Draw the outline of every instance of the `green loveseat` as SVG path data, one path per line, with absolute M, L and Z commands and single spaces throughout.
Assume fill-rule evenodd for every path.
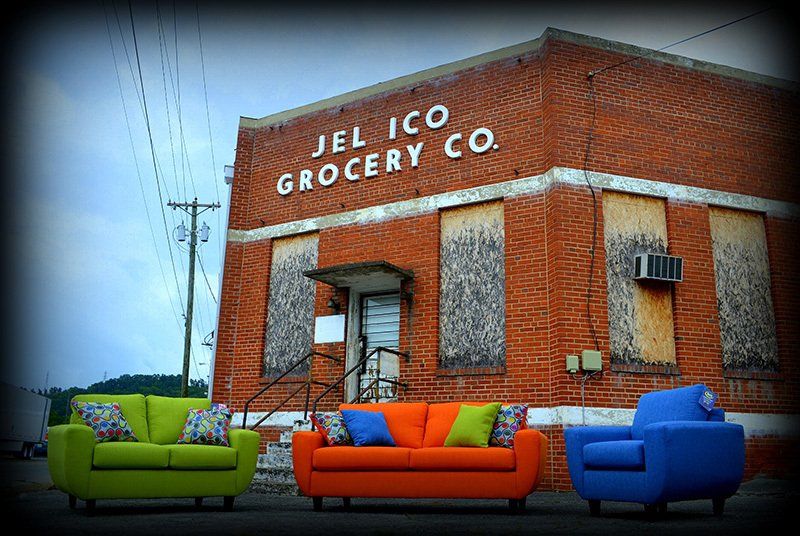
M 256 468 L 260 438 L 256 432 L 240 429 L 229 429 L 229 447 L 176 444 L 190 408 L 210 408 L 210 400 L 201 398 L 170 398 L 155 395 L 77 395 L 73 400 L 104 403 L 117 402 L 139 442 L 96 442 L 93 429 L 84 424 L 74 410 L 69 424 L 50 427 L 48 435 L 48 467 L 55 486 L 69 495 L 69 505 L 74 508 L 78 498 L 86 501 L 87 509 L 91 511 L 97 499 L 166 498 L 182 497 L 193 498 L 200 506 L 204 497 L 223 496 L 225 510 L 232 510 L 234 499 L 249 487 Z

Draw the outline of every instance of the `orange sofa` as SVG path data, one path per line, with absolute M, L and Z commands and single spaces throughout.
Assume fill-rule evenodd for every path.
M 436 404 L 415 403 L 343 404 L 338 408 L 383 412 L 397 447 L 380 447 L 328 446 L 320 432 L 314 431 L 299 432 L 294 435 L 292 452 L 295 478 L 303 494 L 312 497 L 315 510 L 321 510 L 323 497 L 342 497 L 346 508 L 353 497 L 420 498 L 508 498 L 510 509 L 524 509 L 526 497 L 540 484 L 546 466 L 547 438 L 533 428 L 517 431 L 513 449 L 501 447 L 443 447 L 462 402 Z M 481 405 L 481 402 L 464 402 L 471 405 Z

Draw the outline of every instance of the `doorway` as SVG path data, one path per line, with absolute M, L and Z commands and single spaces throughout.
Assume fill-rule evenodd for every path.
M 400 315 L 400 293 L 396 290 L 372 293 L 357 293 L 351 290 L 349 318 L 355 320 L 350 323 L 347 348 L 347 368 L 352 367 L 365 355 L 380 347 L 399 349 Z M 379 376 L 383 378 L 397 380 L 399 376 L 399 364 L 397 356 L 383 352 L 376 352 L 367 362 L 365 367 L 347 381 L 345 388 L 345 400 L 349 402 Z M 361 396 L 362 400 L 383 401 L 395 400 L 397 396 L 395 385 L 380 383 Z

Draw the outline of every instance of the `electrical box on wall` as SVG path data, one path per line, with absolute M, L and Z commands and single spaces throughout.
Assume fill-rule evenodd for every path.
M 572 374 L 577 373 L 580 367 L 579 359 L 579 355 L 566 355 L 566 369 L 568 373 Z
M 650 253 L 636 255 L 634 259 L 634 279 L 641 280 L 653 280 L 675 282 L 681 282 L 683 279 L 683 260 L 681 257 Z
M 602 370 L 602 357 L 600 351 L 590 350 L 584 350 L 582 353 L 582 367 L 584 371 L 598 371 Z

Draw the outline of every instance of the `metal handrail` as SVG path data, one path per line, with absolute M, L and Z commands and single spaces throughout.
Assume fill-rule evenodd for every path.
M 263 422 L 280 409 L 304 388 L 306 389 L 306 398 L 304 410 L 304 418 L 307 416 L 310 397 L 310 388 L 312 384 L 326 386 L 330 385 L 312 379 L 312 367 L 310 364 L 308 375 L 306 379 L 302 381 L 297 380 L 282 382 L 281 381 L 301 364 L 314 356 L 318 356 L 338 362 L 342 362 L 342 358 L 316 351 L 312 351 L 307 354 L 298 360 L 288 369 L 260 390 L 245 403 L 243 413 L 242 428 L 247 428 L 247 420 L 250 404 L 276 384 L 290 384 L 303 383 L 292 393 L 266 415 L 257 421 L 250 429 L 255 429 Z
M 361 359 L 321 393 L 314 401 L 312 408 L 312 413 L 315 413 L 318 404 L 321 399 L 340 384 L 355 371 L 364 366 L 369 359 L 377 352 L 384 351 L 405 358 L 407 362 L 412 358 L 409 353 L 383 347 L 376 347 L 368 354 L 364 355 Z M 381 381 L 407 387 L 406 383 L 397 382 L 393 380 L 385 379 L 378 377 L 370 383 L 369 387 Z M 365 391 L 363 391 L 353 400 L 357 400 Z

